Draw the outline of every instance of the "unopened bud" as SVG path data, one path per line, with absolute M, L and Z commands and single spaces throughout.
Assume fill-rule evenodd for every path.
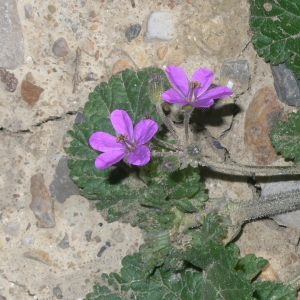
M 176 171 L 180 166 L 180 162 L 178 157 L 174 155 L 170 155 L 165 157 L 164 157 L 163 161 L 162 166 L 165 171 L 172 172 Z
M 198 158 L 201 153 L 201 150 L 198 144 L 194 142 L 190 143 L 187 147 L 187 151 L 188 155 L 192 158 Z
M 164 91 L 163 88 L 163 83 L 161 77 L 156 73 L 154 73 L 149 81 L 149 93 L 151 102 L 156 105 L 159 104 L 161 104 L 163 102 L 161 96 Z

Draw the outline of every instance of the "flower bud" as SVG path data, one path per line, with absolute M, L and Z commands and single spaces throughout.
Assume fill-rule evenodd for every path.
M 192 158 L 198 158 L 201 153 L 201 150 L 199 146 L 196 142 L 194 142 L 190 143 L 187 147 L 187 151 L 188 155 Z
M 174 155 L 170 155 L 163 158 L 162 166 L 165 171 L 172 172 L 176 171 L 180 166 L 180 162 L 178 157 Z
M 151 102 L 156 105 L 159 104 L 161 104 L 163 102 L 161 96 L 164 91 L 163 88 L 163 83 L 161 78 L 158 74 L 154 73 L 149 81 L 149 93 Z

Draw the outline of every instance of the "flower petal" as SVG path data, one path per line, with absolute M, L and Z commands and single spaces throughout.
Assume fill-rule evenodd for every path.
M 217 99 L 226 97 L 232 95 L 233 93 L 231 89 L 225 86 L 218 86 L 220 87 L 213 88 L 209 90 L 203 95 L 201 96 L 199 100 L 203 101 L 204 100 L 213 99 Z
M 187 97 L 187 96 L 189 92 L 189 82 L 186 74 L 184 70 L 181 68 L 177 66 L 168 66 L 166 69 L 166 70 L 169 80 L 175 89 L 179 91 L 182 95 L 183 96 Z
M 170 89 L 166 91 L 162 94 L 162 99 L 167 102 L 177 104 L 182 104 L 182 105 L 186 104 L 186 101 L 184 97 L 180 95 L 177 91 L 173 89 Z
M 201 99 L 195 102 L 189 103 L 192 105 L 195 107 L 201 108 L 200 107 L 204 108 L 208 108 L 214 104 L 214 100 L 213 99 L 209 99 L 203 100 Z
M 124 158 L 126 154 L 127 154 L 125 150 L 121 150 L 119 151 L 112 151 L 100 154 L 96 159 L 95 162 L 95 166 L 98 168 L 102 169 L 107 168 L 118 162 L 123 158 Z
M 151 155 L 150 154 L 150 150 L 147 146 L 143 145 L 142 145 L 140 146 L 139 146 L 133 151 L 128 155 L 128 161 L 129 163 L 134 165 L 141 166 L 147 164 L 150 160 Z
M 137 145 L 141 145 L 146 143 L 154 136 L 158 129 L 158 125 L 155 121 L 148 119 L 140 121 L 134 128 L 134 134 L 133 132 L 135 142 Z
M 133 124 L 131 119 L 127 112 L 123 110 L 114 110 L 111 114 L 111 122 L 117 134 L 127 134 L 129 140 L 132 140 L 133 134 Z
M 214 79 L 214 74 L 211 70 L 203 68 L 200 68 L 194 73 L 192 77 L 192 81 L 195 81 L 200 82 L 200 87 L 195 89 L 196 95 L 197 98 L 203 94 L 204 93 L 205 93 L 212 83 Z
M 116 137 L 112 135 L 105 132 L 96 132 L 90 137 L 89 142 L 92 148 L 99 151 L 106 152 L 124 149 L 124 145 L 122 143 L 116 142 Z

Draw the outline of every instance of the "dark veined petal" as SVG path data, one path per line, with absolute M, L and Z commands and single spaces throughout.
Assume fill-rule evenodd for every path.
M 106 152 L 101 154 L 96 158 L 95 165 L 97 168 L 104 169 L 109 167 L 120 161 L 120 160 L 124 158 L 127 153 L 124 149 L 123 150 Z
M 147 164 L 150 160 L 151 155 L 150 154 L 150 150 L 147 146 L 143 145 L 140 145 L 133 151 L 128 155 L 128 161 L 129 163 L 134 165 L 141 166 Z
M 124 145 L 122 143 L 116 142 L 116 137 L 109 134 L 105 132 L 96 132 L 90 137 L 89 142 L 92 148 L 99 151 L 106 152 L 111 151 L 124 149 Z
M 206 93 L 199 97 L 199 100 L 202 101 L 212 99 L 217 99 L 226 97 L 232 95 L 233 93 L 231 89 L 227 87 L 223 86 L 218 86 L 220 87 L 213 88 L 207 91 Z
M 189 92 L 189 82 L 186 74 L 184 70 L 181 68 L 177 66 L 169 66 L 166 68 L 166 72 L 169 79 L 174 88 L 182 94 L 182 96 L 187 97 L 187 96 Z
M 212 83 L 214 79 L 214 74 L 211 70 L 203 68 L 200 68 L 194 73 L 192 77 L 192 81 L 200 82 L 200 87 L 195 89 L 196 98 L 197 98 L 203 94 L 205 93 Z
M 186 101 L 184 97 L 180 95 L 177 91 L 173 89 L 170 89 L 166 91 L 162 94 L 162 99 L 167 102 L 170 103 L 178 104 L 182 104 L 182 105 L 186 104 Z
M 137 145 L 141 145 L 146 143 L 154 136 L 158 129 L 158 125 L 155 121 L 148 119 L 140 121 L 135 127 L 134 130 L 134 140 Z
M 131 119 L 127 112 L 123 110 L 114 110 L 111 114 L 111 122 L 117 134 L 127 134 L 129 140 L 132 140 L 133 134 L 133 124 Z

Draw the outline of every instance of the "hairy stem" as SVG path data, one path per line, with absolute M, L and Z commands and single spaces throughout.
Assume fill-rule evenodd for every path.
M 288 281 L 287 283 L 291 285 L 292 287 L 293 288 L 297 290 L 299 290 L 300 288 L 300 273 L 297 274 Z
M 300 165 L 284 166 L 262 166 L 244 165 L 237 163 L 232 163 L 218 162 L 207 159 L 203 159 L 198 161 L 201 166 L 205 166 L 215 171 L 232 175 L 261 176 L 287 175 L 300 174 Z
M 161 140 L 154 136 L 152 139 L 158 144 L 164 147 L 174 151 L 183 151 L 183 149 L 177 146 Z
M 163 122 L 169 130 L 170 132 L 173 136 L 175 140 L 179 143 L 179 137 L 176 132 L 174 128 L 172 123 L 165 114 L 162 108 L 161 104 L 156 104 L 156 109 L 159 115 Z
M 295 190 L 263 197 L 250 201 L 243 202 L 239 203 L 232 203 L 228 205 L 228 210 L 233 224 L 243 224 L 245 221 L 265 217 L 271 216 L 288 212 L 300 209 L 300 190 Z
M 188 144 L 189 138 L 189 121 L 191 116 L 191 112 L 187 111 L 185 112 L 184 113 L 184 120 L 185 136 L 185 140 L 186 144 Z

